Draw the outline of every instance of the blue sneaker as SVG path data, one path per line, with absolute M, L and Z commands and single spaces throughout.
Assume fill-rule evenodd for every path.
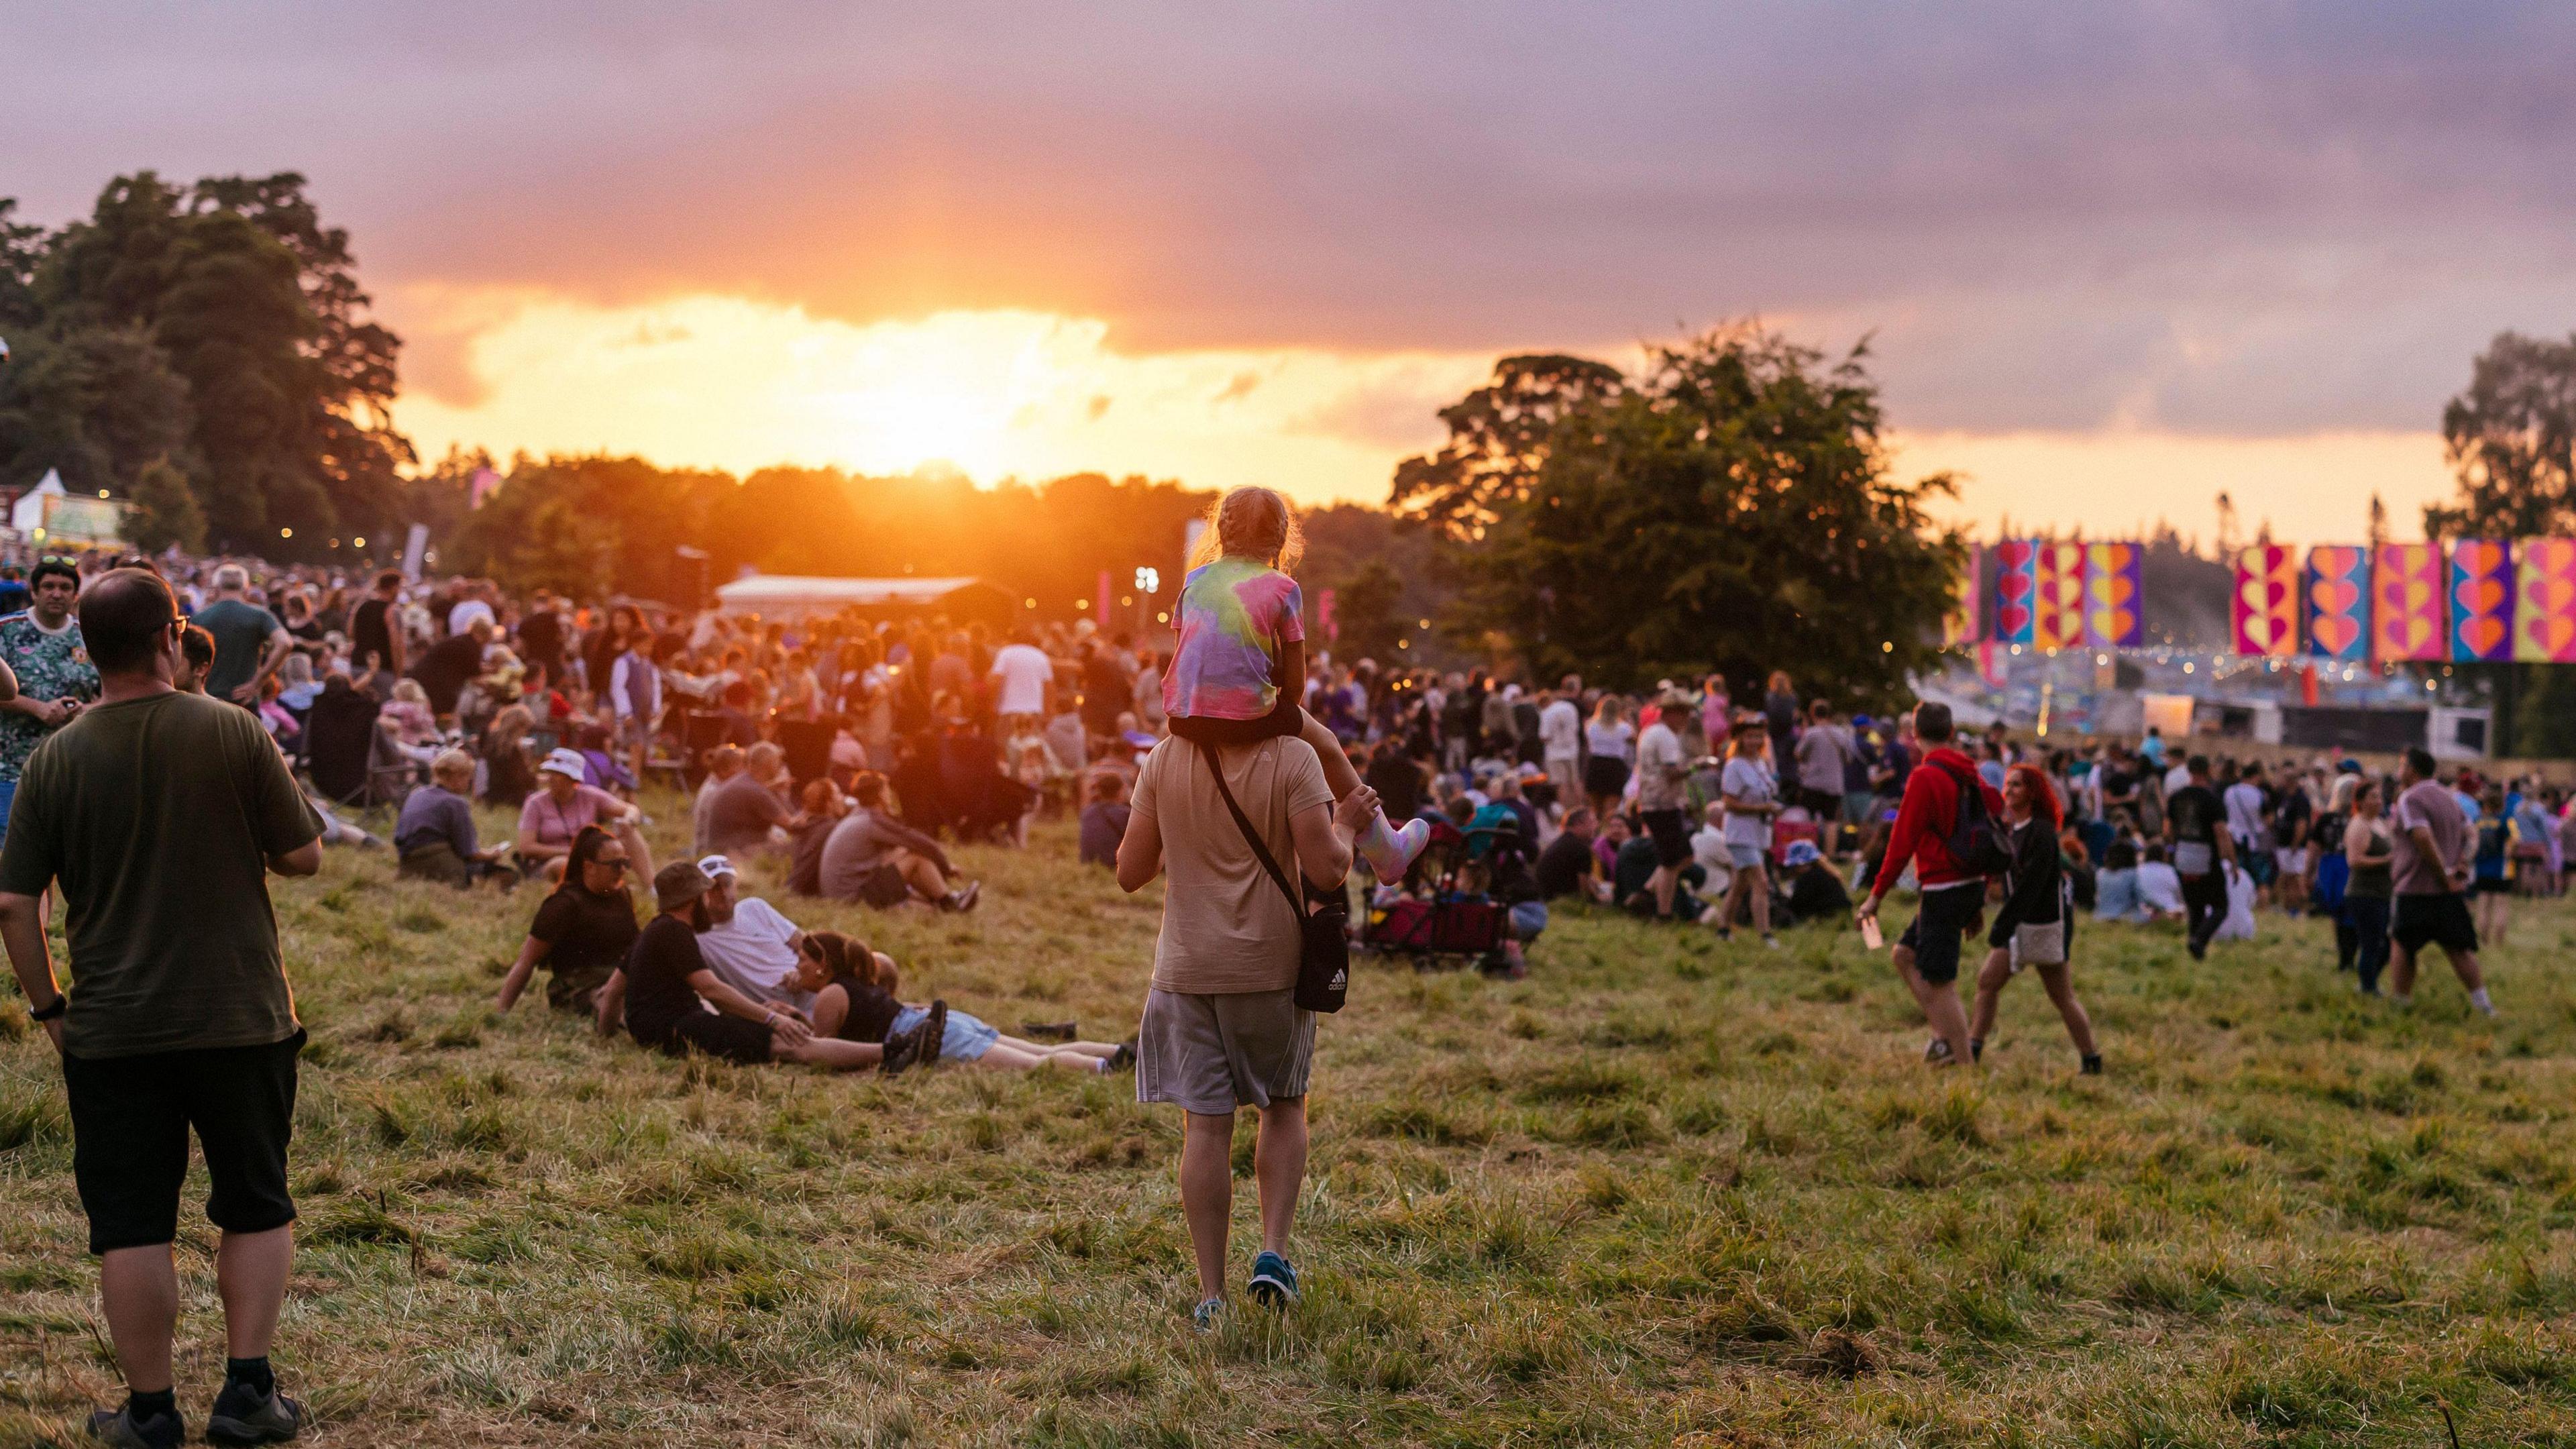
M 1219 1328 L 1226 1305 L 1224 1298 L 1208 1298 L 1197 1304 L 1192 1313 L 1194 1325 L 1200 1333 L 1213 1333 Z
M 1296 1270 L 1283 1256 L 1264 1250 L 1256 1259 L 1248 1289 L 1256 1301 L 1273 1308 L 1282 1308 L 1297 1301 L 1298 1294 Z

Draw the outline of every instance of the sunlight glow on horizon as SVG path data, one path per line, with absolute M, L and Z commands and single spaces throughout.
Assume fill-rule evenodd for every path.
M 706 294 L 611 307 L 528 290 L 440 290 L 389 297 L 394 323 L 451 351 L 446 387 L 407 390 L 394 415 L 429 460 L 456 444 L 496 455 L 603 452 L 747 474 L 769 466 L 829 466 L 880 476 L 950 465 L 980 484 L 1090 472 L 1175 479 L 1194 488 L 1270 483 L 1306 503 L 1385 503 L 1394 464 L 1443 440 L 1436 412 L 1484 380 L 1500 352 L 1342 352 L 1309 347 L 1120 353 L 1103 321 L 1028 310 L 960 310 L 861 325 L 814 317 L 798 307 Z M 2437 434 L 2355 432 L 2244 438 L 2123 430 L 1994 434 L 1897 430 L 1889 438 L 1898 477 L 1952 468 L 1964 476 L 1961 498 L 1936 505 L 1935 516 L 1991 539 L 2008 519 L 2016 532 L 2082 530 L 2096 537 L 2129 536 L 2164 519 L 2205 542 L 2215 534 L 2215 493 L 2231 493 L 2246 537 L 2267 520 L 2286 542 L 2358 540 L 2373 490 L 2384 498 L 2392 538 L 2420 537 L 2422 505 L 2452 491 Z M 1633 365 L 1634 345 L 1563 349 Z

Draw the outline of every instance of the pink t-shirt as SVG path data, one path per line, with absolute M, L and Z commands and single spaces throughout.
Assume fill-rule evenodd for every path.
M 1249 720 L 1267 716 L 1277 703 L 1276 648 L 1287 642 L 1303 642 L 1302 595 L 1294 579 L 1253 559 L 1228 555 L 1188 573 L 1179 598 L 1179 640 L 1163 685 L 1166 712 L 1175 717 Z
M 560 804 L 543 788 L 530 795 L 523 804 L 519 833 L 520 843 L 568 847 L 583 828 L 597 823 L 605 816 L 623 815 L 625 804 L 607 792 L 586 784 L 575 787 L 571 801 Z

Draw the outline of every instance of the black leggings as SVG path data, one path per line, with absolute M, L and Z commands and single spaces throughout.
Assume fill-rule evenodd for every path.
M 2223 922 L 2228 908 L 2228 895 L 2224 874 L 2214 872 L 2201 876 L 2181 877 L 2181 895 L 2185 906 L 2188 941 L 2196 948 L 2205 948 Z
M 2361 990 L 2374 992 L 2390 954 L 2390 927 L 2392 902 L 2388 897 L 2346 895 L 2345 912 L 2352 922 L 2357 941 L 2356 964 Z

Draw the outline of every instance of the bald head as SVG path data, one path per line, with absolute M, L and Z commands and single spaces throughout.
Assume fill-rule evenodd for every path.
M 96 577 L 82 593 L 78 607 L 82 639 L 93 663 L 103 675 L 169 676 L 170 642 L 180 617 L 175 600 L 165 580 L 151 571 L 130 567 L 111 570 Z

